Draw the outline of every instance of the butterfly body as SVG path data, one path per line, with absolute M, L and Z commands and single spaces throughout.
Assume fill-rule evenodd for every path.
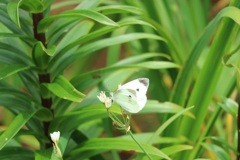
M 140 111 L 145 105 L 147 101 L 146 93 L 149 85 L 149 79 L 147 78 L 140 78 L 135 80 L 134 80 L 127 83 L 123 85 L 120 85 L 116 91 L 111 93 L 111 99 L 118 104 L 125 110 L 131 113 L 136 113 Z

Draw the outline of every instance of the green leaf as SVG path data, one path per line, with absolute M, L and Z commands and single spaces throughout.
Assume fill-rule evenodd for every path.
M 108 33 L 115 30 L 119 28 L 125 27 L 133 25 L 141 25 L 146 26 L 144 25 L 154 28 L 152 25 L 144 21 L 142 21 L 132 17 L 128 18 L 126 18 L 118 22 L 118 24 L 121 26 L 105 26 L 93 32 L 88 33 L 86 36 L 81 37 L 68 45 L 61 50 L 59 54 L 63 54 L 69 50 L 80 44 L 88 42 L 92 40 L 96 39 L 96 38 Z M 56 32 L 60 31 L 58 30 L 55 32 L 51 34 L 56 35 Z M 65 29 L 64 27 L 61 28 Z
M 19 17 L 19 13 L 18 8 L 19 10 L 19 5 L 21 2 L 21 0 L 17 3 L 13 2 L 8 3 L 7 8 L 8 14 L 11 19 L 19 28 L 21 27 L 20 24 Z
M 158 137 L 154 140 L 154 141 L 153 145 L 158 144 L 171 144 L 175 143 L 176 144 L 183 143 L 187 142 L 187 139 L 184 137 L 164 137 L 160 136 Z M 147 143 L 148 139 L 153 135 L 153 132 L 146 132 L 148 133 L 144 132 L 146 133 L 141 133 L 135 134 L 133 135 L 137 141 L 144 143 Z M 123 138 L 130 139 L 132 138 L 127 135 L 120 136 Z
M 50 110 L 45 108 L 41 108 L 36 114 L 36 117 L 42 121 L 49 121 L 53 119 L 53 115 L 51 111 Z
M 51 10 L 52 8 L 52 7 L 54 0 L 42 0 L 42 2 L 46 9 L 47 8 L 51 6 Z M 55 4 L 61 3 L 59 2 Z
M 5 65 L 0 68 L 0 80 L 14 74 L 22 71 L 25 70 L 29 69 L 31 67 L 19 64 L 12 64 L 10 65 Z
M 17 133 L 29 120 L 37 111 L 33 111 L 31 112 L 27 112 L 19 113 L 14 119 L 11 123 L 9 127 L 8 126 L 7 130 L 2 133 L 0 137 L 0 150 L 14 137 Z
M 219 103 L 218 103 L 225 111 L 229 113 L 234 117 L 236 117 L 238 113 L 238 103 L 233 100 L 229 98 L 225 99 L 221 102 Z
M 166 42 L 165 39 L 159 36 L 153 35 L 155 34 L 141 33 L 129 33 L 131 34 L 127 34 L 119 36 L 107 38 L 102 40 L 91 43 L 84 46 L 79 49 L 75 52 L 74 51 L 73 55 L 77 55 L 77 54 L 81 53 L 81 56 L 85 56 L 89 54 L 89 53 L 93 53 L 93 52 L 98 50 L 102 48 L 114 45 L 128 42 L 133 41 L 139 39 L 153 39 L 162 41 Z
M 84 17 L 89 18 L 98 22 L 105 25 L 116 26 L 118 26 L 119 25 L 104 15 L 92 10 L 72 10 L 70 11 L 66 11 L 57 15 L 46 18 L 41 21 L 40 22 L 38 27 L 38 31 L 40 32 L 44 32 L 51 24 L 54 21 L 60 18 L 80 18 Z
M 57 44 L 58 48 L 59 48 L 60 46 L 61 50 L 58 49 L 56 50 L 60 52 L 58 54 L 62 52 L 65 53 L 73 49 L 81 43 L 75 43 L 75 45 L 68 46 L 73 43 L 71 42 L 76 42 L 75 37 L 80 37 L 77 39 L 81 39 L 81 37 L 84 37 L 88 35 L 92 29 L 95 24 L 95 22 L 90 19 L 83 19 L 83 20 L 79 22 L 73 19 L 61 19 L 56 23 L 54 23 L 48 31 L 47 38 L 49 40 L 48 45 Z M 67 44 L 62 45 L 61 46 L 62 41 L 66 41 L 64 39 L 68 38 L 71 36 L 68 34 L 72 34 L 73 31 L 74 33 L 74 38 L 69 41 L 67 41 Z M 61 42 L 59 43 L 58 43 L 60 39 L 61 39 Z M 77 31 L 77 27 L 80 29 Z M 66 29 L 68 32 L 65 33 Z M 72 30 L 76 30 L 75 32 Z M 68 49 L 63 49 L 66 48 L 67 47 Z
M 227 18 L 222 21 L 213 40 L 211 48 L 208 53 L 205 61 L 200 73 L 199 74 L 196 81 L 189 99 L 188 101 L 188 105 L 194 105 L 199 106 L 192 110 L 193 114 L 198 115 L 194 122 L 185 116 L 181 122 L 179 133 L 187 136 L 190 140 L 195 141 L 198 139 L 204 118 L 207 116 L 207 111 L 218 82 L 218 81 L 223 69 L 222 60 L 223 55 L 229 51 L 230 47 L 234 41 L 234 38 L 233 38 L 238 31 L 238 25 L 231 19 Z M 240 18 L 235 14 L 240 14 L 240 10 L 234 7 L 230 7 L 225 9 L 221 12 L 219 14 L 216 18 L 221 18 L 222 14 L 229 16 L 229 15 L 234 16 L 230 18 L 238 18 L 233 20 L 236 20 L 239 24 Z M 191 62 L 187 62 L 187 64 L 192 64 L 192 67 L 188 68 L 189 71 L 185 74 L 193 74 L 192 69 L 194 66 L 195 60 Z M 184 92 L 183 98 L 187 92 L 185 92 L 188 87 L 187 87 Z M 193 129 L 197 133 L 191 132 Z M 213 66 L 212 64 L 213 60 L 215 62 Z M 186 76 L 183 80 L 186 81 Z M 214 19 L 214 20 L 216 24 L 216 19 Z M 193 126 L 191 128 L 187 126 Z M 190 79 L 188 79 L 188 84 Z M 180 98 L 183 95 L 181 94 Z M 184 85 L 186 84 L 181 84 Z
M 189 150 L 193 149 L 193 146 L 185 145 L 175 145 L 162 149 L 162 153 L 163 152 L 168 155 L 176 154 L 177 153 L 185 150 Z
M 53 46 L 50 48 L 49 49 L 45 48 L 45 46 L 41 43 L 43 42 L 38 41 L 33 47 L 32 52 L 32 56 L 35 63 L 35 64 L 43 70 L 45 70 L 47 66 L 49 59 L 50 56 L 54 56 L 53 55 L 55 52 L 56 48 L 57 47 Z
M 204 46 L 206 46 L 213 33 L 215 33 L 216 28 L 224 17 L 227 17 L 234 20 L 236 23 L 240 24 L 240 18 L 236 15 L 240 14 L 240 10 L 238 8 L 234 7 L 226 7 L 220 12 L 219 13 L 208 25 L 200 38 L 193 48 L 187 61 L 181 72 L 178 76 L 176 83 L 174 86 L 174 89 L 172 93 L 172 98 L 171 98 L 173 102 L 181 104 L 184 104 L 185 100 L 186 100 L 189 89 L 189 87 L 192 81 L 191 81 L 194 73 L 196 64 L 202 52 L 203 52 Z M 217 54 L 219 52 L 217 51 L 213 51 Z M 225 38 L 222 39 L 227 42 Z M 217 46 L 218 49 L 221 46 Z M 214 65 L 214 69 L 216 69 L 215 67 Z M 220 42 L 219 38 L 218 39 Z
M 61 158 L 56 155 L 56 151 L 54 150 L 53 149 L 52 154 L 50 160 L 62 160 L 62 158 Z
M 19 34 L 11 33 L 0 33 L 0 37 L 3 38 L 1 37 L 14 38 L 18 38 L 22 40 L 22 41 L 26 43 L 30 46 L 32 46 L 36 41 L 37 40 L 33 38 L 28 36 Z
M 177 68 L 180 67 L 176 64 L 171 62 L 152 61 L 147 61 L 149 62 L 145 62 L 129 65 L 116 65 L 109 67 L 104 68 L 85 73 L 86 74 L 79 75 L 79 77 L 87 76 L 88 75 L 92 75 L 97 73 L 101 73 L 102 74 L 106 72 L 110 72 L 122 69 L 132 68 L 141 69 L 160 69 L 173 68 Z
M 43 11 L 44 10 L 44 6 L 40 0 L 19 0 L 19 2 L 18 3 L 12 2 L 8 3 L 7 9 L 8 13 L 8 14 L 13 22 L 20 28 L 21 26 L 20 27 L 19 14 L 19 7 L 26 10 L 27 11 L 31 12 L 32 13 L 38 13 Z
M 93 156 L 96 150 L 99 151 L 104 152 L 110 150 L 127 150 L 125 151 L 133 150 L 139 153 L 143 153 L 143 152 L 139 147 L 133 140 L 129 140 L 120 138 L 100 138 L 96 139 L 91 139 L 82 144 L 71 152 L 71 155 L 80 159 L 84 159 L 89 157 L 82 157 L 81 153 L 85 151 L 90 151 L 88 156 Z M 147 152 L 151 155 L 157 156 L 166 159 L 171 159 L 161 151 L 158 149 L 150 145 L 145 144 L 141 144 Z
M 43 83 L 44 86 L 50 91 L 57 96 L 61 98 L 76 102 L 81 102 L 85 96 L 84 94 L 75 89 L 73 85 L 66 79 L 62 76 L 58 76 L 53 83 Z
M 161 57 L 165 58 L 169 60 L 171 60 L 171 57 L 166 54 L 162 53 L 158 53 L 148 52 L 149 53 L 144 53 L 137 55 L 129 57 L 126 58 L 121 60 L 114 64 L 115 66 L 120 65 L 128 65 L 143 61 L 147 59 Z
M 143 14 L 143 10 L 139 8 L 133 6 L 123 5 L 110 5 L 108 6 L 102 6 L 95 9 L 95 10 L 99 12 L 99 11 L 104 14 L 108 14 L 121 13 L 130 13 L 134 14 L 139 15 Z
M 29 95 L 31 94 L 24 93 L 18 89 L 12 89 L 8 87 L 5 87 L 1 86 L 0 89 L 0 106 L 4 107 L 8 110 L 12 112 L 17 115 L 18 114 L 23 113 L 27 111 L 34 111 L 39 108 L 43 108 L 42 107 L 34 98 Z M 48 113 L 45 112 L 50 112 L 50 109 L 49 111 L 45 111 L 39 110 L 39 114 L 37 111 L 36 116 L 36 118 L 30 120 L 27 125 L 30 130 L 38 131 L 36 132 L 38 133 L 42 131 L 42 126 L 40 122 L 40 120 L 49 120 L 49 118 L 53 116 Z M 43 109 L 46 110 L 48 109 Z
M 231 159 L 228 152 L 221 147 L 214 144 L 203 143 L 202 145 L 204 145 L 202 146 L 216 155 L 218 160 L 224 160 Z
M 21 0 L 20 8 L 21 8 L 32 13 L 39 13 L 43 11 L 44 9 L 44 5 L 41 0 Z
M 67 33 L 64 33 L 64 36 L 58 44 L 57 47 L 57 53 L 58 51 L 62 52 L 63 47 L 64 48 L 81 37 L 88 35 L 88 34 L 91 30 L 95 23 L 90 20 L 85 20 L 78 23 L 71 28 L 69 29 Z M 67 52 L 71 52 L 77 49 L 77 46 L 72 46 L 70 50 L 68 51 L 64 50 L 65 54 L 67 54 Z M 77 33 L 79 34 L 76 34 Z M 79 43 L 78 44 L 79 46 Z
M 58 68 L 65 68 L 61 65 L 64 63 L 60 60 L 63 59 L 65 59 L 62 61 L 66 62 L 66 60 L 68 61 L 72 61 L 72 60 L 68 58 L 69 59 L 64 58 L 64 56 L 68 51 L 73 49 L 75 47 L 80 45 L 78 44 L 84 44 L 88 42 L 91 42 L 92 44 L 91 40 L 94 40 L 99 37 L 121 27 L 127 27 L 133 25 L 140 25 L 152 27 L 153 26 L 148 23 L 137 19 L 134 19 L 132 16 L 131 18 L 127 18 L 117 23 L 121 26 L 120 27 L 116 26 L 106 26 L 93 32 L 89 33 L 86 35 L 82 37 L 81 37 L 68 45 L 61 50 L 60 51 L 57 55 L 52 58 L 50 64 L 49 63 L 49 68 L 56 67 L 57 69 L 54 68 L 53 71 L 54 75 L 55 73 L 57 76 L 60 69 Z M 104 44 L 106 44 L 111 42 L 113 41 L 109 40 L 110 42 Z M 93 48 L 96 46 L 92 46 Z M 64 28 L 66 27 L 61 27 Z M 55 35 L 57 34 L 52 34 Z M 75 59 L 77 58 L 72 58 Z M 147 36 L 146 38 L 148 38 Z M 60 65 L 62 66 L 59 66 Z
M 79 0 L 70 0 L 66 1 L 59 1 L 58 3 L 54 3 L 51 5 L 51 9 L 53 10 L 60 9 L 63 7 L 74 5 L 79 5 L 80 1 L 82 4 L 82 0 L 81 1 Z M 45 0 L 43 1 L 47 1 L 49 0 Z
M 29 65 L 32 64 L 31 58 L 18 46 L 16 44 L 15 46 L 12 44 L 0 42 L 0 50 L 1 48 L 0 61 L 4 62 L 2 63 L 13 64 L 25 64 Z M 17 41 L 11 41 L 11 43 L 17 43 Z
M 146 105 L 143 109 L 143 110 L 140 111 L 139 114 L 152 113 L 177 113 L 183 110 L 184 108 L 179 106 L 179 105 L 169 102 L 159 103 L 159 101 L 153 100 L 148 100 Z M 196 118 L 195 117 L 190 111 L 186 111 L 183 115 L 186 115 L 192 118 Z
M 236 147 L 234 145 L 230 144 L 228 140 L 224 138 L 219 137 L 215 137 L 211 136 L 212 137 L 206 137 L 205 140 L 208 141 L 206 140 L 211 140 L 212 143 L 217 144 L 221 144 L 221 146 L 226 150 L 230 150 L 228 151 L 232 150 L 237 156 L 237 152 L 238 152 Z
M 35 158 L 33 159 L 37 160 L 41 160 L 50 159 L 52 152 L 52 147 L 51 149 L 45 150 L 39 150 L 34 152 L 35 154 Z
M 153 61 L 147 61 L 149 62 L 144 62 L 133 65 L 135 67 L 143 68 L 152 69 L 156 69 L 171 68 L 179 68 L 180 66 L 174 63 L 170 62 Z
M 90 82 L 90 81 L 94 81 L 94 84 L 96 84 L 96 80 L 92 80 L 92 76 L 93 77 L 100 74 L 101 76 L 105 73 L 111 73 L 112 71 L 121 70 L 128 68 L 136 68 L 139 70 L 144 69 L 144 68 L 136 66 L 134 66 L 136 62 L 137 63 L 143 61 L 152 58 L 163 57 L 169 59 L 171 58 L 167 56 L 167 55 L 159 53 L 146 53 L 138 55 L 129 57 L 119 61 L 112 66 L 104 68 L 98 69 L 81 74 L 75 76 L 71 81 L 74 85 L 77 85 L 83 83 L 87 81 Z M 92 86 L 91 84 L 90 86 Z
M 154 141 L 164 130 L 166 128 L 176 119 L 180 116 L 182 115 L 189 110 L 193 108 L 193 106 L 191 107 L 189 107 L 181 111 L 174 115 L 170 118 L 157 129 L 154 133 L 149 139 L 147 143 L 148 144 L 153 144 Z
M 15 147 L 15 146 L 13 147 L 5 147 L 1 150 L 0 151 L 0 159 L 3 160 L 24 160 L 22 159 L 27 160 L 32 160 L 34 159 L 34 155 L 33 151 L 32 151 L 21 146 L 19 147 Z
M 68 144 L 70 137 L 72 133 L 70 132 L 64 134 L 63 135 L 62 133 L 58 142 L 58 146 L 62 155 L 63 155 L 64 151 L 66 148 Z M 56 155 L 56 152 L 53 148 L 51 156 L 51 160 L 62 160 L 62 158 L 61 158 Z
M 70 132 L 76 128 L 80 125 L 84 123 L 88 122 L 91 120 L 100 119 L 108 116 L 106 109 L 102 104 L 97 104 L 99 105 L 95 105 L 84 107 L 83 109 L 77 110 L 72 111 L 67 113 L 62 116 L 59 116 L 53 120 L 50 126 L 50 130 L 54 131 L 55 130 L 57 129 L 60 130 L 65 133 L 68 132 Z M 115 113 L 119 113 L 120 115 L 120 110 L 119 108 L 111 107 L 111 111 Z
M 74 52 L 69 55 L 67 59 L 65 58 L 58 57 L 56 56 L 58 58 L 53 58 L 50 63 L 50 67 L 53 72 L 54 70 L 54 73 L 60 72 L 64 69 L 75 60 L 80 57 L 86 56 L 92 54 L 96 51 L 103 48 L 114 45 L 119 44 L 125 43 L 139 39 L 153 39 L 162 41 L 166 41 L 162 37 L 154 35 L 155 34 L 141 33 L 131 33 L 129 34 L 121 35 L 116 37 L 112 37 L 97 41 L 87 44 L 83 46 Z
M 14 112 L 15 113 L 20 113 L 25 111 L 26 110 L 32 110 L 36 109 L 36 107 L 40 106 L 30 95 L 26 94 L 23 93 L 23 92 L 16 89 L 14 89 L 7 87 L 3 87 L 3 85 L 0 89 L 0 105 L 5 107 L 9 110 Z M 11 106 L 14 104 L 14 107 Z

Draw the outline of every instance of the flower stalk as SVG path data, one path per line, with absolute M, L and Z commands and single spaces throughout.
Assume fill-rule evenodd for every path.
M 60 136 L 60 132 L 58 131 L 56 132 L 50 133 L 50 136 L 53 143 L 54 152 L 57 157 L 61 159 L 62 159 L 62 155 L 61 151 L 58 146 Z
M 152 160 L 151 156 L 150 156 L 140 143 L 135 139 L 130 129 L 130 114 L 129 114 L 124 110 L 121 107 L 122 112 L 121 117 L 119 117 L 114 113 L 110 111 L 110 108 L 112 104 L 112 100 L 111 98 L 106 96 L 104 91 L 101 91 L 99 96 L 96 97 L 105 105 L 105 106 L 107 110 L 109 117 L 113 122 L 113 124 L 116 128 L 120 130 L 124 130 L 126 133 L 127 135 L 127 132 L 140 148 L 146 155 L 149 159 L 150 160 Z
M 134 137 L 131 131 L 128 132 L 131 137 L 141 149 L 146 155 L 149 159 L 150 160 L 152 160 L 152 158 L 148 153 L 143 147 Z

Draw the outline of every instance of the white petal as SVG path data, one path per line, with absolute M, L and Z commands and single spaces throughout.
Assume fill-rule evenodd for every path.
M 112 99 L 108 97 L 107 97 L 105 101 L 105 105 L 107 109 L 111 107 L 112 103 Z
M 59 139 L 60 135 L 60 131 L 55 132 L 51 133 L 50 134 L 51 139 L 53 142 L 57 142 Z
M 101 91 L 99 96 L 97 96 L 99 100 L 103 103 L 105 103 L 107 97 L 106 96 L 104 91 Z

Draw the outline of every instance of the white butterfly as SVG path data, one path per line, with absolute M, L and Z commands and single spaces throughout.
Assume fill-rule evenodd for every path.
M 111 95 L 111 99 L 118 104 L 125 110 L 131 113 L 136 113 L 143 109 L 147 101 L 146 93 L 149 85 L 149 79 L 147 78 L 140 78 L 129 82 L 123 85 L 120 85 L 116 91 L 110 93 Z

